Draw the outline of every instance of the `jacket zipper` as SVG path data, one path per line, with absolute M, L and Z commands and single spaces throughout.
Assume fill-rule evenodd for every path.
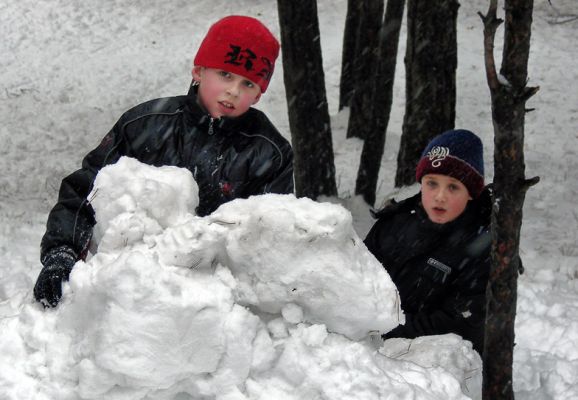
M 210 135 L 210 136 L 214 134 L 214 130 L 213 126 L 215 118 L 211 117 L 209 117 L 210 119 L 208 130 L 208 135 Z

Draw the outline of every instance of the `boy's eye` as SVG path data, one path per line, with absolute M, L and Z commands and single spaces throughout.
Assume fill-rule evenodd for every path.
M 449 187 L 450 191 L 458 191 L 460 189 L 458 185 L 452 184 L 450 184 Z
M 226 71 L 221 70 L 219 71 L 219 75 L 220 75 L 224 77 L 230 77 L 231 75 L 230 73 Z
M 244 81 L 245 86 L 249 88 L 253 88 L 254 86 L 253 82 L 249 81 Z
M 432 187 L 432 188 L 437 186 L 437 183 L 436 182 L 432 180 L 428 180 L 427 182 L 426 180 L 426 185 L 430 187 Z

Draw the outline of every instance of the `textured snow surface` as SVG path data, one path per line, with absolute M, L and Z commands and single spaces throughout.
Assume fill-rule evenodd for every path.
M 32 302 L 32 289 L 40 269 L 39 246 L 49 208 L 54 204 L 61 179 L 78 167 L 83 156 L 97 145 L 123 112 L 144 100 L 186 93 L 193 56 L 210 23 L 227 14 L 245 14 L 260 18 L 279 36 L 276 2 L 268 0 L 177 0 L 163 3 L 109 0 L 95 2 L 10 0 L 0 4 L 0 83 L 0 398 L 35 399 L 79 399 L 79 366 L 72 364 L 100 345 L 88 337 L 84 352 L 59 354 L 70 347 L 71 334 L 55 323 L 74 307 L 70 301 L 57 310 L 42 311 Z M 578 69 L 574 66 L 578 55 L 578 21 L 570 18 L 578 13 L 575 0 L 535 1 L 529 67 L 529 86 L 540 86 L 540 91 L 526 105 L 536 110 L 526 115 L 525 138 L 526 177 L 541 176 L 541 182 L 527 191 L 520 247 L 525 272 L 519 279 L 513 383 L 517 399 L 578 399 L 578 216 L 575 205 L 578 194 Z M 343 31 L 347 0 L 318 0 L 318 8 L 324 68 L 334 144 L 339 196 L 329 201 L 343 204 L 353 214 L 353 226 L 361 239 L 372 224 L 367 205 L 353 194 L 362 142 L 345 138 L 348 110 L 337 112 Z M 471 129 L 484 141 L 487 182 L 493 179 L 493 135 L 489 94 L 483 66 L 483 27 L 477 11 L 486 12 L 489 3 L 484 0 L 461 1 L 458 22 L 458 55 L 456 127 Z M 426 384 L 431 375 L 415 371 L 427 366 L 428 355 L 446 347 L 432 337 L 423 342 L 387 343 L 396 362 L 398 389 L 380 393 L 380 378 L 372 379 L 373 389 L 362 390 L 362 386 L 352 383 L 357 373 L 341 368 L 354 362 L 329 363 L 312 355 L 320 369 L 335 371 L 333 386 L 358 388 L 359 398 L 386 398 L 389 392 L 401 399 L 404 381 Z M 403 62 L 406 32 L 402 27 L 392 110 L 377 195 L 379 205 L 392 191 L 405 104 Z M 268 91 L 258 104 L 288 139 L 289 133 L 282 65 L 279 61 Z M 255 398 L 292 398 L 301 394 L 271 372 L 271 378 L 255 383 L 248 379 L 245 391 Z M 296 326 L 308 312 L 299 304 L 283 306 L 280 316 L 267 323 L 268 336 L 275 342 L 287 336 L 288 326 L 297 334 Z M 86 361 L 83 367 L 83 393 L 97 394 L 125 376 L 119 373 L 109 378 Z M 475 393 L 474 377 L 465 374 L 468 356 L 459 361 L 440 354 L 431 358 L 443 360 L 442 368 L 454 373 L 461 385 Z M 265 350 L 254 352 L 258 365 L 268 365 L 266 334 L 258 334 L 251 343 Z M 89 321 L 101 327 L 100 315 L 86 308 L 76 318 L 88 331 Z M 126 233 L 126 240 L 140 241 L 141 232 L 154 227 L 134 225 Z M 173 249 L 175 263 L 189 264 L 197 260 L 175 251 L 166 236 L 164 247 Z M 340 340 L 352 347 L 363 346 L 333 332 L 326 337 L 333 342 Z M 503 26 L 496 37 L 496 62 L 501 60 Z M 147 324 L 146 320 L 120 323 L 118 329 Z M 150 272 L 154 265 L 136 269 L 135 280 Z M 303 394 L 301 398 L 335 398 L 339 396 Z M 447 345 L 460 355 L 465 343 L 452 347 L 452 340 Z M 397 193 L 400 198 L 416 190 L 415 186 Z M 165 370 L 157 379 L 176 378 Z M 200 273 L 175 266 L 182 274 Z M 373 365 L 359 357 L 355 365 Z M 108 244 L 120 243 L 111 232 Z M 123 280 L 130 283 L 128 263 Z M 232 264 L 222 262 L 221 268 L 232 268 Z M 239 306 L 254 314 L 254 307 Z M 304 381 L 314 374 L 309 368 Z M 407 386 L 413 394 L 416 386 Z

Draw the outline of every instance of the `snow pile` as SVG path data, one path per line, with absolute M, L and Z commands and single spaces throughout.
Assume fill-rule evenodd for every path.
M 22 306 L 19 318 L 4 318 L 0 323 L 0 397 L 8 399 L 193 399 L 374 399 L 383 398 L 462 399 L 477 395 L 481 361 L 468 343 L 452 335 L 426 338 L 411 342 L 398 339 L 388 340 L 378 353 L 367 336 L 370 331 L 387 332 L 403 320 L 395 287 L 382 267 L 368 252 L 352 228 L 350 214 L 342 207 L 289 196 L 267 195 L 228 203 L 204 219 L 193 215 L 197 187 L 188 171 L 171 167 L 153 168 L 124 157 L 116 165 L 107 167 L 98 176 L 92 196 L 98 223 L 98 252 L 91 259 L 76 264 L 59 308 L 44 310 L 36 302 Z
M 77 378 L 49 380 L 65 355 L 47 363 L 46 351 L 67 353 L 71 347 L 64 341 L 59 345 L 52 318 L 57 318 L 58 311 L 39 312 L 32 300 L 32 288 L 40 270 L 39 243 L 44 232 L 47 213 L 54 204 L 61 179 L 78 167 L 83 156 L 95 147 L 123 112 L 147 99 L 184 94 L 190 82 L 191 63 L 198 45 L 212 22 L 224 16 L 241 13 L 259 18 L 279 37 L 277 2 L 266 0 L 165 2 L 161 8 L 150 2 L 122 2 L 111 0 L 88 2 L 61 0 L 54 2 L 25 0 L 4 2 L 0 16 L 3 89 L 0 93 L 0 298 L 0 399 L 76 399 Z M 551 399 L 556 400 L 578 399 L 578 216 L 575 205 L 578 194 L 578 149 L 576 145 L 578 91 L 570 88 L 578 79 L 578 68 L 572 67 L 578 55 L 578 20 L 566 21 L 576 10 L 576 0 L 535 1 L 530 58 L 528 68 L 529 85 L 542 87 L 527 105 L 537 110 L 526 115 L 524 147 L 527 178 L 539 175 L 542 181 L 527 191 L 521 235 L 520 251 L 526 272 L 519 277 L 513 383 L 517 400 Z M 363 142 L 357 138 L 346 138 L 349 109 L 338 111 L 344 28 L 348 1 L 321 0 L 317 1 L 326 88 L 330 114 L 339 198 L 327 199 L 342 204 L 352 212 L 357 233 L 363 238 L 374 222 L 364 201 L 353 195 Z M 494 145 L 490 100 L 483 63 L 483 25 L 477 12 L 486 12 L 488 0 L 461 1 L 458 16 L 458 49 L 456 125 L 477 132 L 484 142 L 486 182 L 492 182 Z M 400 36 L 392 109 L 377 190 L 377 207 L 394 191 L 394 179 L 405 108 L 405 71 L 403 64 L 407 32 L 405 19 Z M 290 134 L 282 63 L 279 59 L 270 87 L 257 105 L 289 140 Z M 409 343 L 387 343 L 386 349 L 400 350 L 389 353 L 398 358 L 418 355 L 417 339 Z M 442 342 L 431 340 L 435 362 L 453 372 L 463 364 L 441 356 Z M 394 368 L 410 382 L 416 381 L 408 376 L 416 364 L 397 362 Z M 497 58 L 502 43 L 503 27 L 497 31 Z M 355 372 L 344 364 L 342 382 Z M 411 359 L 420 366 L 429 368 L 428 359 Z M 397 398 L 411 398 L 412 388 Z M 463 382 L 471 391 L 473 376 Z M 52 343 L 44 349 L 32 348 L 42 343 Z M 384 390 L 396 394 L 388 384 Z
M 226 263 L 238 281 L 237 301 L 244 305 L 254 306 L 262 312 L 282 315 L 292 323 L 306 322 L 325 324 L 331 331 L 343 334 L 355 340 L 365 337 L 369 331 L 388 331 L 404 321 L 399 308 L 399 301 L 395 287 L 381 265 L 368 251 L 352 228 L 351 214 L 345 209 L 337 205 L 317 203 L 308 199 L 297 199 L 293 196 L 269 195 L 237 201 L 223 205 L 209 219 L 227 228 L 225 252 L 230 261 Z
M 172 166 L 164 166 L 159 168 L 148 166 L 125 157 L 120 163 L 118 167 L 102 169 L 97 176 L 93 190 L 89 198 L 97 214 L 97 224 L 95 228 L 93 241 L 100 244 L 103 248 L 118 249 L 143 239 L 144 236 L 160 233 L 164 229 L 177 223 L 198 205 L 198 186 L 194 180 L 189 178 L 190 173 L 185 169 Z M 180 187 L 175 186 L 172 182 L 179 182 Z M 103 189 L 105 193 L 98 193 Z

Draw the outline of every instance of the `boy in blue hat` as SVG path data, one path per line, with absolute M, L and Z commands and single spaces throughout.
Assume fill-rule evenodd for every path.
M 420 336 L 455 333 L 472 342 L 474 349 L 481 353 L 483 351 L 486 292 L 490 263 L 490 233 L 491 197 L 489 189 L 484 187 L 483 147 L 480 139 L 472 132 L 465 130 L 450 130 L 434 138 L 424 150 L 416 169 L 416 179 L 421 185 L 420 193 L 398 203 L 394 202 L 375 214 L 377 220 L 365 239 L 365 244 L 386 269 L 397 287 L 407 322 L 384 335 L 384 339 L 396 337 L 413 338 Z

